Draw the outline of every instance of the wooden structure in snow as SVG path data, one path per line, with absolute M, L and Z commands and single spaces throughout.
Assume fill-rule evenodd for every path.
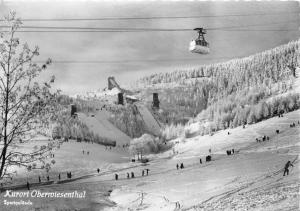
M 152 104 L 153 108 L 159 108 L 159 102 L 160 104 L 158 97 L 158 93 L 153 93 L 153 100 Z
M 76 115 L 77 110 L 76 105 L 72 104 L 70 106 L 71 113 L 71 117 L 77 116 Z
M 118 104 L 120 105 L 124 105 L 124 100 L 123 93 L 121 92 L 119 93 L 118 94 Z

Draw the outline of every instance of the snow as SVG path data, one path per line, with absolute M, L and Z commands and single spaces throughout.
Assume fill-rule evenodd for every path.
M 94 117 L 90 116 L 85 115 L 87 114 L 82 113 L 78 113 L 78 116 L 80 120 L 86 124 L 89 128 L 91 130 L 95 133 L 100 135 L 100 137 L 104 137 L 117 142 L 117 145 L 121 145 L 126 144 L 130 142 L 131 138 L 112 124 L 108 119 L 109 118 L 109 114 L 106 110 L 102 109 L 102 110 L 97 111 Z
M 103 171 L 101 175 L 92 172 L 95 166 L 100 166 L 101 161 L 112 153 L 112 158 L 127 159 L 125 150 L 118 148 L 113 152 L 101 150 L 99 145 L 78 143 L 66 143 L 55 155 L 58 160 L 56 168 L 77 169 L 81 172 L 75 174 L 93 173 L 93 177 L 88 177 L 64 184 L 55 184 L 40 188 L 44 190 L 86 190 L 89 196 L 87 199 L 81 201 L 75 200 L 68 200 L 64 201 L 49 199 L 35 201 L 37 207 L 45 208 L 47 206 L 62 210 L 66 209 L 105 210 L 109 211 L 136 210 L 154 211 L 159 210 L 257 210 L 299 210 L 299 191 L 300 187 L 299 170 L 299 159 L 300 147 L 299 142 L 300 126 L 297 122 L 300 118 L 300 110 L 285 114 L 281 119 L 277 117 L 251 125 L 247 125 L 245 129 L 241 127 L 218 132 L 211 136 L 197 136 L 192 138 L 175 140 L 180 142 L 174 146 L 178 154 L 173 155 L 172 150 L 158 155 L 152 155 L 149 163 L 145 165 L 130 162 L 102 165 Z M 288 176 L 283 177 L 283 167 L 288 160 L 292 161 L 293 165 Z M 106 202 L 103 190 L 113 185 L 114 189 L 109 198 L 112 202 Z M 92 150 L 90 158 L 81 154 L 82 146 L 88 147 Z M 270 141 L 256 143 L 255 138 L 264 135 L 270 136 Z M 209 154 L 208 149 L 212 149 L 212 162 L 205 162 L 205 156 Z M 225 151 L 233 148 L 237 151 L 236 155 L 226 156 Z M 128 172 L 135 172 L 135 179 L 129 179 L 125 177 Z M 141 172 L 146 168 L 150 169 L 149 176 L 142 176 Z M 185 168 L 177 170 L 176 164 L 184 163 Z M 113 179 L 116 172 L 119 176 L 119 181 Z M 290 128 L 292 122 L 296 123 L 296 127 Z M 274 133 L 276 129 L 281 129 L 279 134 Z M 175 207 L 179 202 L 181 209 Z M 203 163 L 199 164 L 199 157 Z M 109 206 L 104 208 L 103 204 Z M 230 135 L 226 134 L 230 130 Z
M 126 95 L 126 98 L 134 100 L 138 100 L 138 98 L 134 96 L 128 95 Z
M 290 208 L 294 210 L 299 208 L 299 191 L 300 187 L 298 157 L 300 150 L 298 138 L 300 133 L 299 125 L 295 128 L 290 128 L 289 123 L 300 121 L 300 110 L 286 114 L 281 118 L 274 118 L 243 128 L 238 128 L 230 130 L 231 135 L 227 135 L 227 131 L 221 131 L 212 136 L 199 136 L 181 142 L 174 147 L 180 152 L 171 159 L 159 159 L 152 162 L 150 176 L 128 180 L 124 182 L 118 182 L 118 188 L 112 192 L 110 199 L 118 204 L 105 210 L 175 210 L 177 201 L 184 210 L 277 210 Z M 294 161 L 294 167 L 290 169 L 290 176 L 282 177 L 283 167 L 287 160 Z M 270 136 L 270 141 L 262 143 L 256 143 L 255 138 L 264 135 Z M 235 148 L 239 153 L 231 156 L 225 155 L 225 150 Z M 206 163 L 204 158 L 212 148 L 212 162 Z M 184 162 L 185 169 L 176 170 L 176 163 Z M 282 132 L 276 136 L 275 132 L 278 126 Z M 201 157 L 203 164 L 198 164 Z M 141 171 L 141 167 L 135 171 Z M 120 175 L 124 175 L 121 170 Z M 143 193 L 143 202 L 141 193 Z
M 160 126 L 158 122 L 151 113 L 146 106 L 141 104 L 137 104 L 138 109 L 145 124 L 147 128 L 147 129 L 151 134 L 158 135 L 160 134 Z
M 49 174 L 51 179 L 53 178 L 57 178 L 58 172 L 63 174 L 68 171 L 72 171 L 72 174 L 76 176 L 76 177 L 85 175 L 91 173 L 95 173 L 97 168 L 100 168 L 102 171 L 124 166 L 124 162 L 128 166 L 127 162 L 129 159 L 129 153 L 125 149 L 117 147 L 110 150 L 106 149 L 106 147 L 102 145 L 81 142 L 77 142 L 73 140 L 68 141 L 70 142 L 63 142 L 59 149 L 53 151 L 54 156 L 55 155 L 54 159 L 56 162 L 52 167 Z M 24 182 L 24 177 L 26 174 L 26 178 L 30 178 L 28 182 L 37 182 L 37 175 L 46 176 L 45 170 L 37 170 L 30 172 L 23 168 L 14 167 L 14 168 L 10 170 L 17 170 L 17 175 L 14 179 L 14 185 Z M 37 141 L 19 145 L 19 152 L 29 152 L 36 145 L 38 146 L 47 144 L 49 141 L 45 138 Z M 47 160 L 48 162 L 54 158 L 48 158 Z M 85 153 L 89 152 L 89 156 Z M 85 154 L 81 152 L 84 150 Z M 62 176 L 63 179 L 66 176 Z

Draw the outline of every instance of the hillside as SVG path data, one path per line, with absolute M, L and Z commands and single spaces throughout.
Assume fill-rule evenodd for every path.
M 106 210 L 123 210 L 128 209 L 141 210 L 238 210 L 246 208 L 250 210 L 299 210 L 299 190 L 300 186 L 299 177 L 299 154 L 300 150 L 298 140 L 300 133 L 300 126 L 297 122 L 300 118 L 300 110 L 285 114 L 282 118 L 275 117 L 244 128 L 240 127 L 229 130 L 231 134 L 227 135 L 228 130 L 219 132 L 212 136 L 199 136 L 188 139 L 178 139 L 173 142 L 179 142 L 174 149 L 179 153 L 171 156 L 172 152 L 167 152 L 160 157 L 169 157 L 169 159 L 155 159 L 150 165 L 150 176 L 146 177 L 137 176 L 134 180 L 125 180 L 126 171 L 119 171 L 121 180 L 113 183 L 119 188 L 113 191 L 111 198 L 118 206 Z M 290 168 L 290 175 L 283 177 L 283 166 L 289 160 L 293 162 L 294 167 Z M 257 143 L 254 138 L 259 138 L 264 135 L 269 136 L 269 141 Z M 205 162 L 205 156 L 209 154 L 208 149 L 212 149 L 212 162 Z M 235 149 L 236 153 L 230 156 L 225 155 L 227 149 Z M 176 170 L 176 163 L 184 163 L 185 168 Z M 176 202 L 180 203 L 181 209 L 176 209 Z M 141 171 L 144 167 L 139 167 L 135 172 Z M 280 133 L 276 134 L 275 129 L 280 129 Z M 294 122 L 296 127 L 289 127 Z M 201 157 L 203 164 L 198 164 Z
M 80 96 L 74 99 L 74 103 L 78 109 L 80 120 L 86 124 L 93 132 L 101 137 L 107 138 L 110 140 L 116 140 L 120 143 L 128 143 L 131 138 L 139 137 L 145 133 L 156 135 L 160 135 L 161 124 L 149 110 L 149 108 L 144 104 L 145 99 L 140 99 L 136 92 L 132 92 L 124 89 L 119 85 L 113 77 L 109 77 L 108 82 L 108 87 L 111 88 L 88 93 L 86 95 Z M 123 97 L 123 104 L 119 102 L 119 95 L 121 93 Z M 92 115 L 96 118 L 93 119 Z
M 166 73 L 154 74 L 140 79 L 136 84 L 141 93 L 140 98 L 146 99 L 150 108 L 149 92 L 158 92 L 162 111 L 158 118 L 167 124 L 176 123 L 185 123 L 191 118 L 196 116 L 200 113 L 199 119 L 203 118 L 208 120 L 215 124 L 214 130 L 222 129 L 248 123 L 247 119 L 251 109 L 245 110 L 246 114 L 244 119 L 234 124 L 234 118 L 241 108 L 249 107 L 251 108 L 263 103 L 274 96 L 284 94 L 295 88 L 296 68 L 300 66 L 300 54 L 299 49 L 300 39 L 270 50 L 244 58 L 232 60 L 222 63 L 207 65 Z M 271 112 L 270 116 L 276 115 L 280 109 Z M 298 100 L 298 95 L 294 97 Z M 286 106 L 283 110 L 287 111 Z M 293 95 L 297 95 L 296 91 Z
M 110 131 L 103 126 L 98 131 L 90 129 L 105 138 L 109 134 L 111 140 L 115 139 L 112 131 L 120 131 L 115 134 L 124 134 L 117 137 L 127 143 L 130 138 L 140 137 L 143 133 L 149 133 L 160 136 L 160 130 L 173 124 L 184 124 L 198 122 L 202 124 L 196 133 L 201 134 L 212 133 L 219 130 L 257 122 L 277 115 L 282 112 L 292 111 L 300 107 L 299 92 L 295 91 L 299 89 L 299 81 L 296 76 L 296 69 L 299 65 L 300 57 L 299 49 L 300 39 L 270 50 L 244 58 L 233 60 L 223 63 L 200 66 L 196 68 L 161 74 L 156 74 L 140 79 L 137 83 L 137 89 L 130 91 L 124 91 L 124 98 L 133 94 L 137 102 L 129 103 L 124 99 L 125 106 L 118 105 L 118 94 L 123 90 L 113 77 L 108 78 L 108 89 L 101 91 L 92 92 L 82 98 L 74 100 L 79 110 L 87 115 L 92 113 L 102 115 L 102 108 L 107 107 L 105 115 L 98 118 L 98 122 L 93 121 L 97 125 L 100 120 L 100 125 L 110 125 Z M 152 109 L 152 96 L 154 92 L 158 93 L 160 104 L 160 110 Z

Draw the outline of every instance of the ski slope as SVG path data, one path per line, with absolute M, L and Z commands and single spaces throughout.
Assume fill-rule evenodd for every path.
M 159 135 L 160 131 L 160 126 L 158 122 L 153 116 L 146 106 L 141 104 L 137 104 L 137 107 L 140 114 L 146 126 L 147 131 L 152 134 L 157 135 Z
M 80 120 L 86 124 L 89 128 L 91 130 L 95 133 L 100 135 L 102 137 L 108 138 L 116 141 L 117 145 L 121 145 L 126 144 L 130 142 L 131 138 L 112 124 L 112 123 L 108 121 L 109 114 L 104 110 L 100 110 L 92 117 L 91 115 L 87 116 L 86 114 L 82 113 L 78 113 L 78 116 Z
M 39 189 L 48 192 L 58 191 L 65 192 L 74 190 L 87 192 L 89 196 L 82 200 L 74 198 L 69 199 L 47 198 L 32 198 L 35 208 L 43 210 L 62 210 L 67 209 L 119 211 L 130 210 L 157 211 L 155 210 L 168 211 L 178 210 L 193 211 L 254 210 L 299 210 L 300 171 L 299 166 L 299 157 L 300 147 L 299 143 L 300 127 L 300 109 L 286 114 L 280 118 L 276 117 L 251 125 L 247 125 L 245 129 L 241 127 L 228 130 L 219 131 L 213 136 L 208 135 L 189 138 L 179 142 L 175 147 L 179 154 L 171 155 L 173 150 L 154 156 L 146 166 L 130 163 L 122 163 L 121 166 L 101 165 L 103 162 L 102 158 L 115 162 L 127 156 L 125 150 L 116 148 L 106 152 L 103 146 L 85 143 L 64 143 L 61 149 L 54 154 L 58 161 L 55 167 L 66 171 L 76 168 L 75 177 L 79 174 L 87 173 L 80 179 L 65 183 L 40 186 Z M 283 177 L 283 167 L 288 160 L 292 161 L 293 165 L 288 176 Z M 207 163 L 203 160 L 208 153 L 208 147 L 212 148 L 212 161 Z M 254 138 L 266 135 L 270 137 L 269 141 L 257 143 Z M 102 191 L 105 187 L 113 188 L 108 201 Z M 225 150 L 235 148 L 236 154 L 229 156 L 225 155 Z M 136 178 L 126 179 L 127 172 L 134 172 Z M 146 168 L 150 169 L 149 176 L 142 176 L 142 171 Z M 176 169 L 176 163 L 184 163 L 184 169 Z M 90 155 L 82 154 L 82 150 L 91 150 Z M 114 181 L 115 173 L 119 174 L 119 181 Z M 94 171 L 97 167 L 101 168 L 100 175 Z M 22 210 L 27 211 L 32 210 L 29 205 Z M 5 206 L 0 203 L 0 210 L 5 210 Z M 296 123 L 296 127 L 291 128 L 290 123 Z M 275 129 L 280 129 L 280 134 L 275 133 Z M 177 203 L 181 204 L 180 209 L 176 208 Z M 199 158 L 202 158 L 203 163 L 199 164 Z M 36 182 L 37 175 L 31 181 Z M 25 198 L 16 198 L 17 201 Z M 230 135 L 226 134 L 230 130 Z M 109 153 L 114 153 L 110 157 Z M 99 207 L 104 205 L 108 207 Z
M 175 148 L 179 153 L 169 159 L 157 159 L 149 165 L 150 175 L 146 177 L 138 177 L 134 180 L 119 181 L 115 183 L 119 187 L 112 192 L 110 199 L 118 204 L 117 206 L 105 209 L 111 211 L 134 210 L 143 210 L 147 211 L 158 210 L 168 211 L 175 210 L 197 211 L 208 210 L 221 210 L 299 210 L 299 190 L 300 186 L 299 173 L 299 141 L 300 125 L 296 122 L 300 121 L 300 110 L 285 114 L 282 118 L 275 117 L 257 124 L 249 125 L 244 129 L 241 127 L 230 129 L 231 134 L 227 135 L 228 130 L 220 131 L 213 136 L 202 136 L 191 138 L 179 143 Z M 289 159 L 295 166 L 290 168 L 290 175 L 283 177 L 283 167 Z M 257 143 L 254 138 L 268 135 L 271 139 L 265 142 Z M 210 147 L 212 151 L 212 161 L 208 163 L 204 161 Z M 226 156 L 226 149 L 236 149 L 237 154 Z M 176 163 L 184 163 L 184 169 L 176 170 Z M 126 178 L 126 171 L 119 171 L 120 178 Z M 293 122 L 297 124 L 293 129 L 289 125 Z M 134 170 L 139 173 L 144 167 Z M 275 129 L 280 129 L 280 133 L 276 134 Z M 176 208 L 176 203 L 180 204 L 180 209 Z M 203 163 L 199 164 L 200 157 Z

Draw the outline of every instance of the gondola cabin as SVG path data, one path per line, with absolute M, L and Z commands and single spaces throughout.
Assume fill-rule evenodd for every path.
M 204 35 L 205 33 L 206 35 L 206 30 L 202 28 L 195 28 L 194 30 L 198 32 L 198 38 L 194 40 L 191 41 L 189 47 L 189 51 L 195 53 L 204 54 L 208 54 L 210 51 L 209 47 L 209 43 L 205 40 Z

